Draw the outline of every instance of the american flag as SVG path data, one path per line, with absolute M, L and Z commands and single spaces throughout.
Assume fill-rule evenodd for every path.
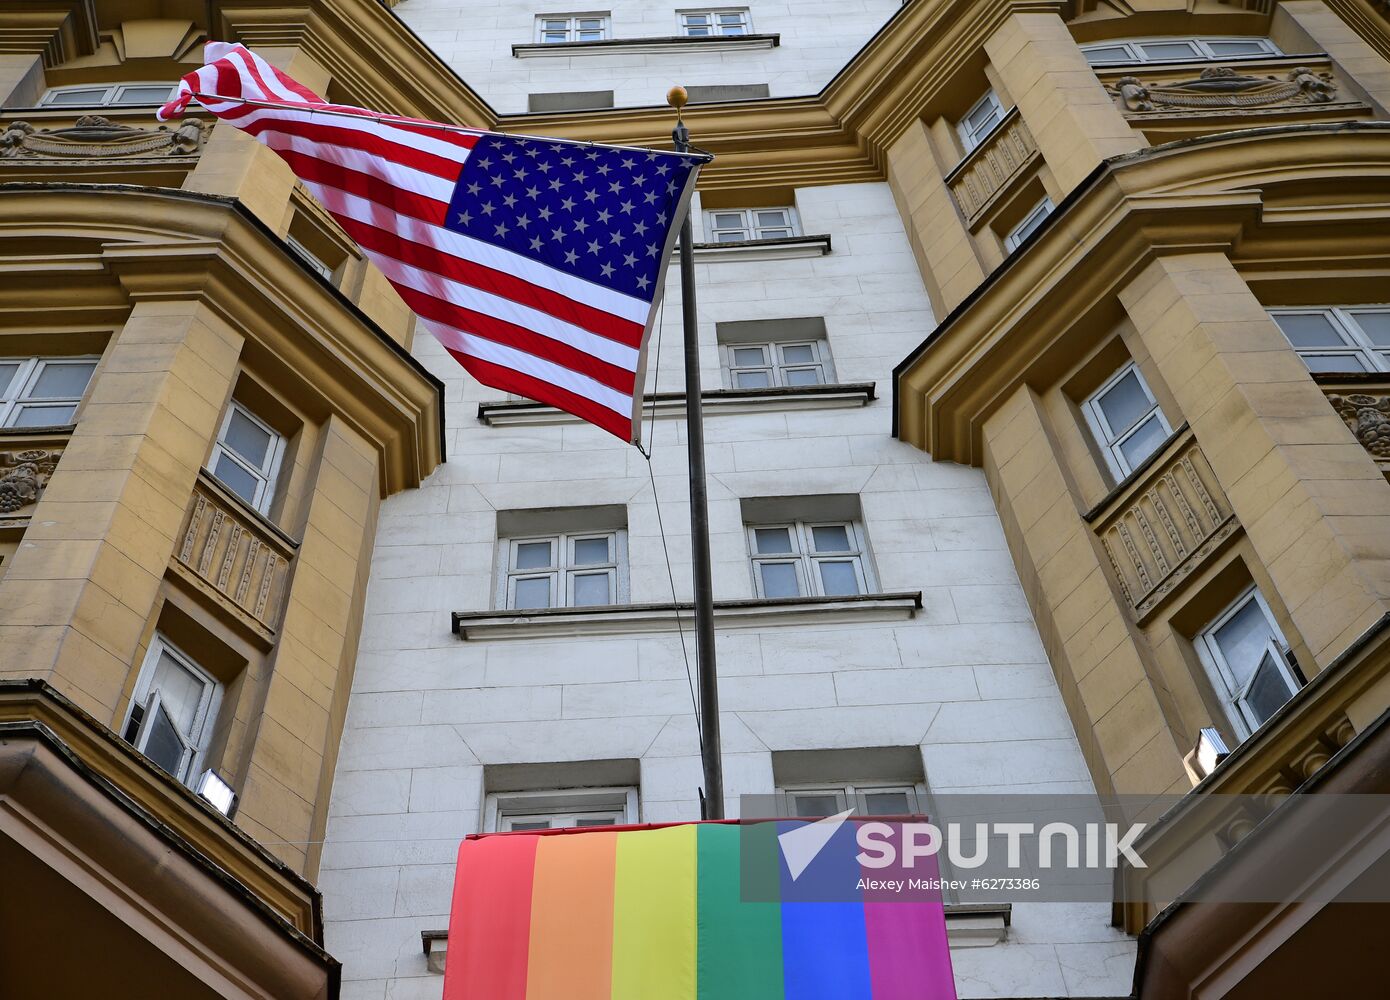
M 638 440 L 646 348 L 666 267 L 704 155 L 558 141 L 464 129 L 328 103 L 241 45 L 211 42 L 205 47 L 205 66 L 183 77 L 178 94 L 159 111 L 163 120 L 179 115 L 192 99 L 275 151 L 356 242 L 448 352 L 484 384 L 561 408 L 635 444 Z

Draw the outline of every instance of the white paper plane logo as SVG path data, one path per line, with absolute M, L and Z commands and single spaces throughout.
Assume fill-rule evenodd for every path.
M 853 811 L 852 809 L 779 834 L 778 840 L 793 882 L 797 880 L 823 849 Z

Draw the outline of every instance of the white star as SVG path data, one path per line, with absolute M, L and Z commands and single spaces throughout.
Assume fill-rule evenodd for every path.
M 490 161 L 485 157 L 478 161 L 478 166 L 482 169 L 486 170 L 491 166 Z
M 556 191 L 560 190 L 562 186 L 562 181 L 558 178 L 549 181 L 549 186 L 551 190 Z
M 495 209 L 492 203 L 488 202 L 482 206 L 482 210 L 484 214 L 490 216 Z
M 646 179 L 644 175 L 638 175 L 633 178 L 632 183 L 639 185 L 643 184 Z
M 526 193 L 528 197 L 535 199 L 539 196 L 540 192 L 538 188 L 533 186 L 526 189 Z
M 647 225 L 639 220 L 639 222 L 635 224 L 634 229 L 638 235 L 645 235 L 647 229 Z
M 620 182 L 616 181 L 611 183 L 610 184 L 610 192 L 615 193 L 619 192 L 622 186 Z
M 503 200 L 505 205 L 510 208 L 515 206 L 517 200 L 512 194 L 507 194 Z
M 538 214 L 542 220 L 549 220 L 553 214 L 547 207 L 542 207 Z
M 597 214 L 598 222 L 606 224 L 611 218 L 611 214 L 605 208 Z
M 561 152 L 559 151 L 564 151 L 565 147 L 564 145 L 556 143 L 551 143 L 550 148 L 554 151 Z
M 573 223 L 574 227 L 579 233 L 584 233 L 590 225 L 581 217 Z
M 601 164 L 596 168 L 600 174 L 605 176 L 609 173 L 611 168 L 606 164 Z
M 572 198 L 567 197 L 561 201 L 561 208 L 567 211 L 572 211 L 576 205 Z
M 530 221 L 529 217 L 523 214 L 523 215 L 517 217 L 516 222 L 518 226 L 524 229 L 528 227 Z
M 529 147 L 524 150 L 527 156 L 534 158 L 539 155 L 539 149 Z
M 639 289 L 645 291 L 650 284 L 650 279 L 643 277 L 638 277 L 636 280 L 636 284 L 638 285 Z
M 578 254 L 572 250 L 565 253 L 565 262 L 572 265 L 578 260 Z
M 581 170 L 574 173 L 574 180 L 577 182 L 582 183 L 587 177 L 586 171 Z
M 480 192 L 481 188 L 477 182 L 472 182 L 467 187 L 469 194 L 477 196 Z
M 571 157 L 562 157 L 561 162 L 565 167 L 572 167 L 576 161 Z
M 656 169 L 657 173 L 663 176 L 668 173 L 670 168 L 669 164 L 662 162 Z
M 505 223 L 499 223 L 495 228 L 496 235 L 503 237 L 505 237 L 509 230 Z
M 528 172 L 523 166 L 514 172 L 514 177 L 519 181 L 523 180 L 528 176 Z
M 609 277 L 613 274 L 615 269 L 609 264 L 606 263 L 602 266 L 601 271 L 604 277 Z
M 548 173 L 551 168 L 549 164 L 545 161 L 541 161 L 536 165 L 537 169 L 544 173 Z
M 630 158 L 625 158 L 622 162 L 622 166 L 627 169 L 631 170 L 635 165 L 635 161 Z
M 648 204 L 654 204 L 657 200 L 658 196 L 655 191 L 649 191 L 644 194 L 644 201 Z
M 552 230 L 552 240 L 557 242 L 563 239 L 565 234 L 562 228 L 556 228 Z
M 655 244 L 649 244 L 647 250 L 647 255 L 651 257 L 657 256 L 659 252 L 659 247 Z
M 667 221 L 667 215 L 663 212 L 658 214 L 657 221 L 659 225 L 665 225 Z
M 610 235 L 611 242 L 616 245 L 622 241 L 623 237 L 621 230 L 615 230 Z
M 499 187 L 503 185 L 505 179 L 499 175 L 489 178 L 494 185 Z
M 542 241 L 540 237 L 533 237 L 530 242 L 530 248 L 534 251 L 540 251 L 542 248 Z
M 503 160 L 509 164 L 513 162 L 516 158 L 515 154 L 509 151 L 502 156 Z
M 596 159 L 599 155 L 598 151 L 590 149 L 586 154 L 586 159 Z
M 590 202 L 595 202 L 598 198 L 598 193 L 592 190 L 586 190 L 584 195 L 586 200 Z
M 470 224 L 472 218 L 470 212 L 465 211 L 457 214 L 458 224 L 466 226 Z
M 587 249 L 590 254 L 597 254 L 600 250 L 600 245 L 596 239 L 587 243 Z
M 634 254 L 628 253 L 623 258 L 625 265 L 631 267 L 635 266 L 637 262 L 637 258 Z
M 629 214 L 633 211 L 634 207 L 633 203 L 630 201 L 624 201 L 620 207 L 624 214 Z

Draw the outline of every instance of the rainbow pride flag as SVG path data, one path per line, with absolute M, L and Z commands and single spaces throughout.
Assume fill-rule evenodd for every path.
M 460 847 L 449 932 L 443 1000 L 956 1000 L 941 902 L 888 900 L 866 891 L 858 901 L 799 902 L 777 848 L 778 823 L 708 823 L 475 835 Z M 846 822 L 828 863 L 854 866 L 853 824 Z M 741 865 L 762 869 L 762 901 L 746 901 L 741 886 Z

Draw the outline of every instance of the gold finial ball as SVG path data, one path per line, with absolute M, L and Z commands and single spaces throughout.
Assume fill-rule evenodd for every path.
M 667 101 L 669 105 L 678 110 L 683 108 L 688 103 L 688 91 L 682 86 L 677 85 L 668 90 Z

